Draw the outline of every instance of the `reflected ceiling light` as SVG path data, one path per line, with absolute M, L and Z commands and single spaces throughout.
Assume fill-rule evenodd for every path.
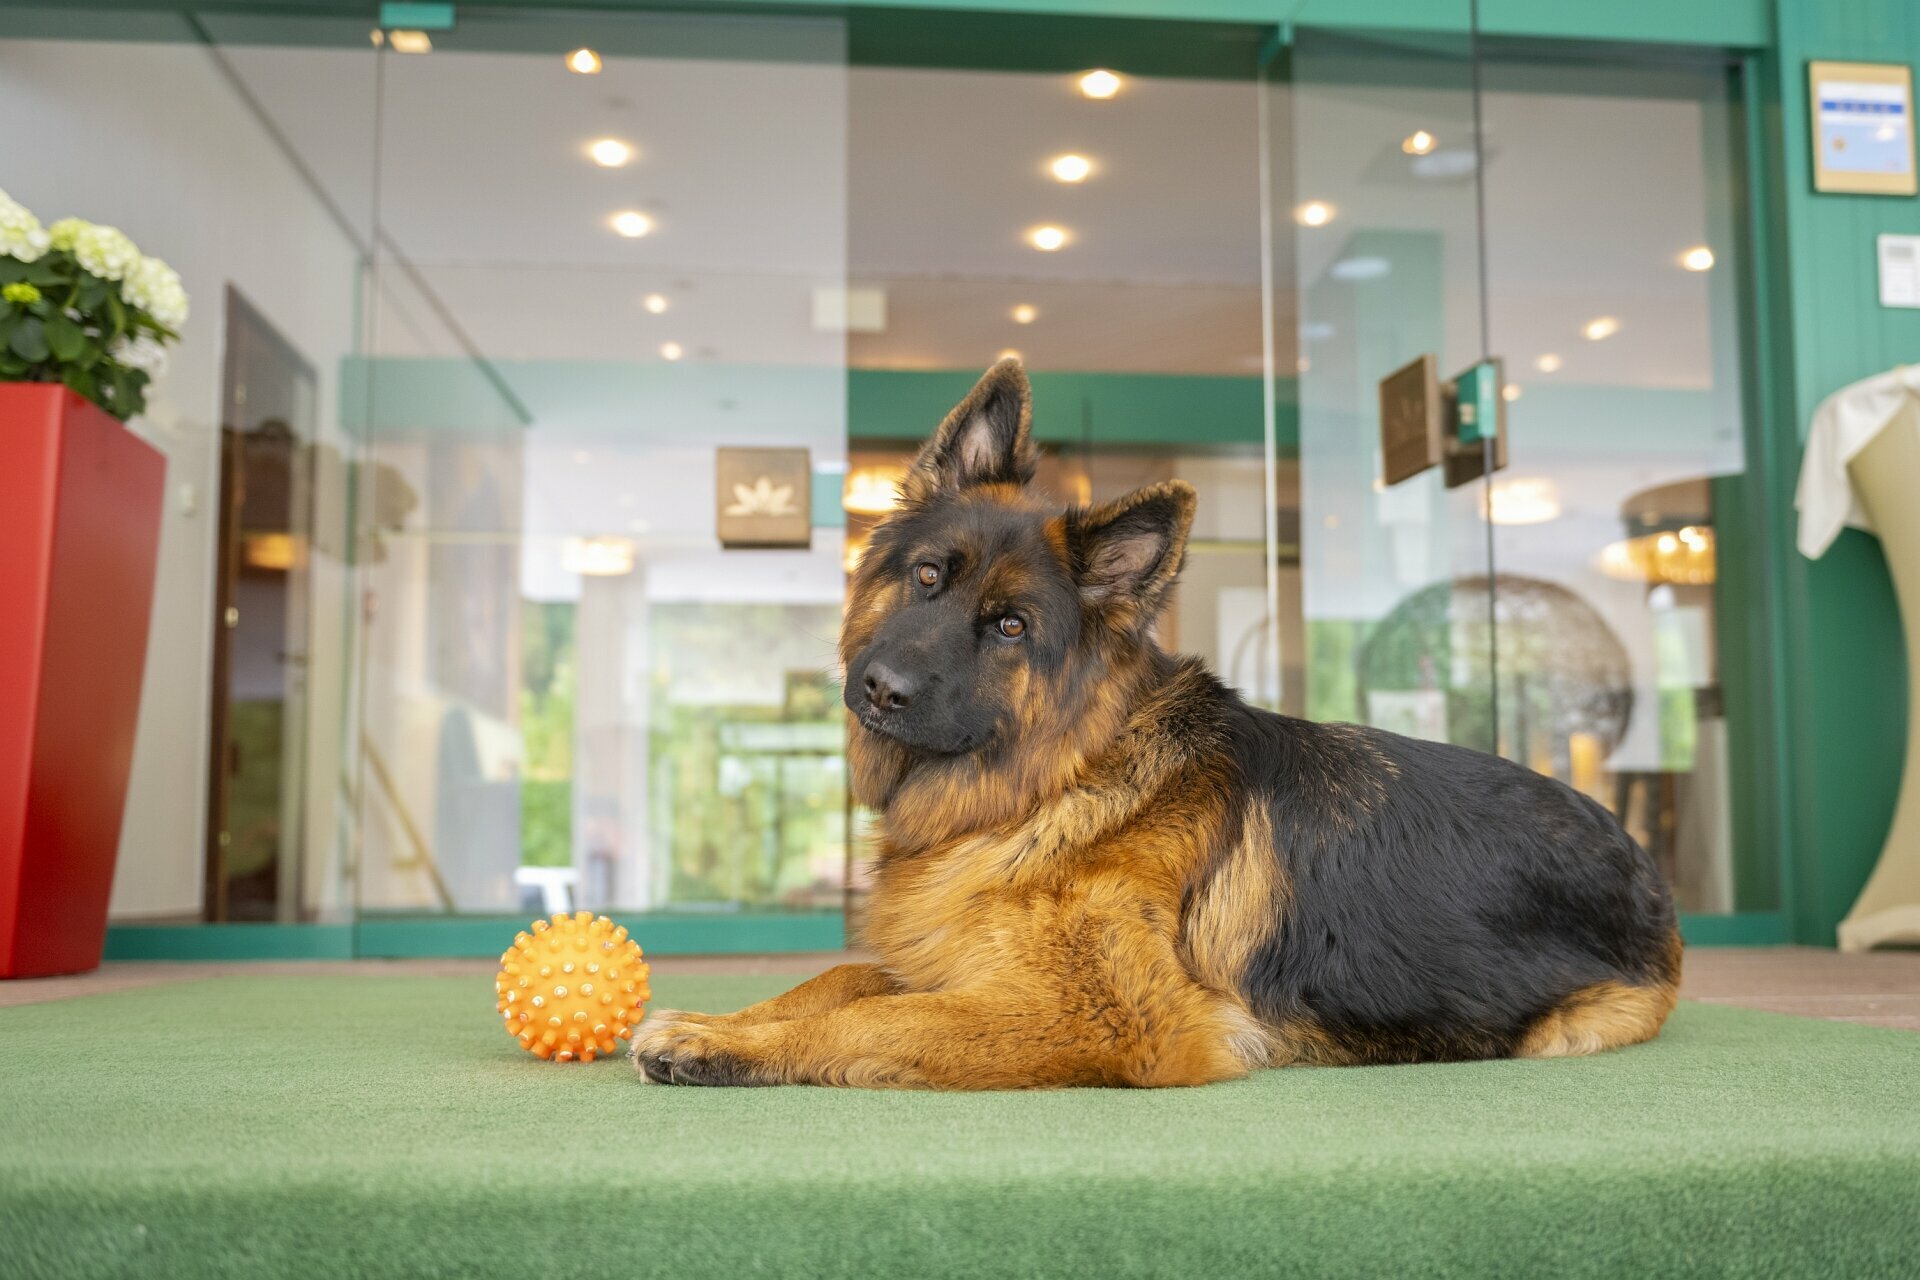
M 1296 359 L 1296 371 L 1300 374 L 1304 374 L 1311 371 L 1311 361 L 1309 357 L 1302 355 Z
M 1081 155 L 1070 153 L 1054 158 L 1049 164 L 1049 170 L 1054 178 L 1063 183 L 1079 183 L 1089 176 L 1093 167 L 1091 161 Z
M 1495 525 L 1529 525 L 1545 523 L 1558 518 L 1562 510 L 1555 483 L 1549 478 L 1520 476 L 1496 481 L 1491 485 L 1483 502 L 1483 511 Z
M 869 534 L 848 534 L 843 545 L 843 571 L 850 576 L 857 572 L 861 560 L 871 539 Z
M 1616 334 L 1621 326 L 1619 320 L 1610 316 L 1602 316 L 1589 321 L 1582 329 L 1583 336 L 1590 341 L 1602 341 Z
M 1660 584 L 1706 584 L 1715 581 L 1716 565 L 1715 535 L 1712 527 L 1688 525 L 1676 531 L 1648 533 L 1609 544 L 1600 553 L 1598 565 L 1602 572 L 1615 579 Z
M 1018 349 L 1009 347 L 1001 350 L 996 356 L 996 360 L 1009 360 L 1007 359 L 1019 360 L 1023 358 L 1021 353 Z
M 588 465 L 592 460 L 590 452 L 585 450 L 576 450 L 571 455 L 572 461 L 577 465 Z
M 1680 262 L 1683 268 L 1691 272 L 1704 272 L 1710 270 L 1716 261 L 1714 255 L 1709 247 L 1703 245 L 1690 248 L 1681 255 Z
M 878 464 L 855 467 L 848 472 L 843 488 L 843 507 L 849 513 L 865 515 L 883 515 L 895 509 L 898 504 L 900 487 L 907 475 L 907 467 L 897 464 Z
M 1333 206 L 1323 201 L 1314 200 L 1301 205 L 1295 211 L 1295 219 L 1301 226 L 1318 227 L 1326 225 L 1334 219 L 1336 211 Z
M 642 301 L 643 308 L 648 312 L 655 315 L 662 314 L 669 309 L 669 299 L 663 294 L 656 292 L 645 296 Z
M 296 542 L 292 534 L 285 532 L 246 533 L 243 537 L 243 560 L 248 567 L 277 571 L 292 570 L 301 559 L 301 545 Z
M 670 362 L 680 360 L 684 354 L 684 349 L 679 342 L 670 340 L 663 343 L 658 350 L 663 359 Z
M 610 220 L 610 224 L 617 233 L 628 238 L 638 238 L 647 235 L 653 228 L 653 220 L 646 214 L 636 210 L 626 210 L 616 213 Z
M 1433 151 L 1437 140 L 1429 131 L 1418 130 L 1401 141 L 1401 148 L 1404 153 L 1416 156 L 1423 156 Z
M 1517 384 L 1508 383 L 1503 387 L 1502 392 L 1503 399 L 1509 403 L 1519 400 L 1523 393 L 1522 388 Z
M 1078 87 L 1082 95 L 1090 99 L 1101 100 L 1111 99 L 1119 93 L 1124 83 L 1121 77 L 1111 71 L 1103 69 L 1095 69 L 1083 74 L 1078 80 Z
M 1321 341 L 1334 337 L 1336 333 L 1335 325 L 1324 322 L 1310 322 L 1301 325 L 1299 329 L 1299 337 L 1304 341 Z
M 394 52 L 402 54 L 426 54 L 432 51 L 432 43 L 429 35 L 424 30 L 410 29 L 396 29 L 388 33 L 388 45 Z
M 1038 311 L 1032 304 L 1022 303 L 1013 307 L 1010 314 L 1015 323 L 1023 325 L 1031 324 L 1037 319 Z
M 1534 363 L 1537 370 L 1544 373 L 1553 373 L 1561 369 L 1563 362 L 1559 355 L 1552 353 L 1546 353 L 1537 357 Z
M 619 576 L 630 574 L 635 567 L 636 547 L 632 539 L 610 535 L 598 535 L 590 537 L 568 537 L 563 545 L 562 558 L 563 568 L 568 572 L 589 576 Z
M 616 138 L 602 138 L 592 142 L 587 149 L 589 155 L 594 162 L 602 167 L 615 168 L 624 166 L 633 159 L 636 150 L 629 144 Z
M 595 51 L 587 47 L 583 47 L 570 52 L 566 58 L 566 66 L 572 73 L 584 75 L 598 74 L 602 68 L 602 60 Z
M 1478 157 L 1471 148 L 1448 148 L 1416 156 L 1410 166 L 1410 170 L 1416 177 L 1427 180 L 1442 181 L 1464 178 L 1474 173 L 1478 166 Z
M 383 30 L 376 27 L 370 31 L 370 40 L 373 46 L 377 48 L 383 46 L 385 42 L 385 34 Z
M 1033 228 L 1027 234 L 1027 238 L 1034 248 L 1047 252 L 1057 251 L 1067 243 L 1070 237 L 1066 229 L 1055 225 L 1048 224 Z
M 1335 279 L 1351 282 L 1378 279 L 1390 273 L 1391 263 L 1386 259 L 1374 256 L 1356 256 L 1335 261 L 1328 270 Z

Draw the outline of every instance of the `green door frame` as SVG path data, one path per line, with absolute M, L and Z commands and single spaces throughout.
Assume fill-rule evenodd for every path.
M 1891 802 L 1904 730 L 1904 708 L 1881 709 L 1870 727 L 1870 750 L 1892 755 L 1867 778 L 1851 779 L 1824 759 L 1845 727 L 1816 712 L 1815 696 L 1868 675 L 1813 672 L 1811 646 L 1831 642 L 1832 625 L 1808 622 L 1809 608 L 1845 590 L 1873 595 L 1871 658 L 1899 652 L 1899 624 L 1876 550 L 1855 534 L 1842 545 L 1841 566 L 1812 568 L 1796 557 L 1791 516 L 1805 396 L 1808 298 L 1793 285 L 1814 268 L 1793 257 L 1794 228 L 1817 222 L 1796 156 L 1806 144 L 1792 83 L 1805 56 L 1868 56 L 1859 47 L 1890 0 L 1724 0 L 1707 6 L 1628 0 L 1600 7 L 1583 0 L 1481 0 L 1482 28 L 1487 36 L 1524 37 L 1566 47 L 1705 46 L 1739 58 L 1748 141 L 1744 215 L 1748 341 L 1748 464 L 1755 494 L 1746 526 L 1763 550 L 1764 756 L 1776 785 L 1756 827 L 1779 853 L 1780 909 L 1686 920 L 1693 943 L 1832 942 L 1832 926 L 1857 886 L 1859 849 L 1847 860 L 1821 859 L 1819 815 L 1851 814 L 1846 841 L 1864 849 Z M 1111 65 L 1145 74 L 1253 76 L 1261 47 L 1290 26 L 1406 32 L 1465 29 L 1424 0 L 846 0 L 462 0 L 459 9 L 551 12 L 554 25 L 622 12 L 844 16 L 853 65 L 984 66 L 1037 71 Z M 121 959 L 354 954 L 481 954 L 474 928 L 496 922 L 415 921 L 420 951 L 390 932 L 396 925 L 371 920 L 352 925 L 258 926 L 114 926 L 108 956 Z M 663 924 L 656 950 L 729 950 L 742 930 L 789 946 L 840 945 L 840 922 L 799 924 L 798 917 L 742 915 Z M 200 0 L 195 12 L 285 18 L 378 19 L 376 0 Z M 65 0 L 65 12 L 147 11 L 157 39 L 179 0 Z M 1920 37 L 1904 27 L 1907 57 L 1920 56 Z M 1912 216 L 1895 211 L 1879 221 L 1904 227 Z

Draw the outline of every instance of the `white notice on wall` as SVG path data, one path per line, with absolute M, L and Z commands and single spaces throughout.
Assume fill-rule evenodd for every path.
M 1878 237 L 1879 289 L 1881 305 L 1885 307 L 1920 308 L 1920 236 L 1883 234 Z

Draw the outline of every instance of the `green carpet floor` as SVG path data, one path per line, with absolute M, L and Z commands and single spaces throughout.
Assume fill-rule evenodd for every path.
M 624 1059 L 561 1067 L 527 1058 L 497 1027 L 487 979 L 236 977 L 0 1010 L 0 1274 L 10 1278 L 153 1276 L 912 1276 L 1567 1275 L 1912 1276 L 1920 1272 L 1920 1035 L 1684 1004 L 1657 1043 L 1588 1060 L 1264 1072 L 1247 1081 L 1197 1090 L 957 1096 L 798 1089 L 672 1089 L 638 1084 Z M 730 1008 L 784 988 L 782 979 L 676 978 L 657 965 L 656 997 L 676 1007 Z

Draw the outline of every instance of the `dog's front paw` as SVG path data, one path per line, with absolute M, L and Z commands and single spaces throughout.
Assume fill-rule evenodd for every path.
M 775 1083 L 736 1038 L 704 1024 L 682 1020 L 671 1010 L 650 1015 L 634 1033 L 630 1053 L 637 1070 L 645 1081 L 661 1084 L 723 1086 L 749 1086 Z

